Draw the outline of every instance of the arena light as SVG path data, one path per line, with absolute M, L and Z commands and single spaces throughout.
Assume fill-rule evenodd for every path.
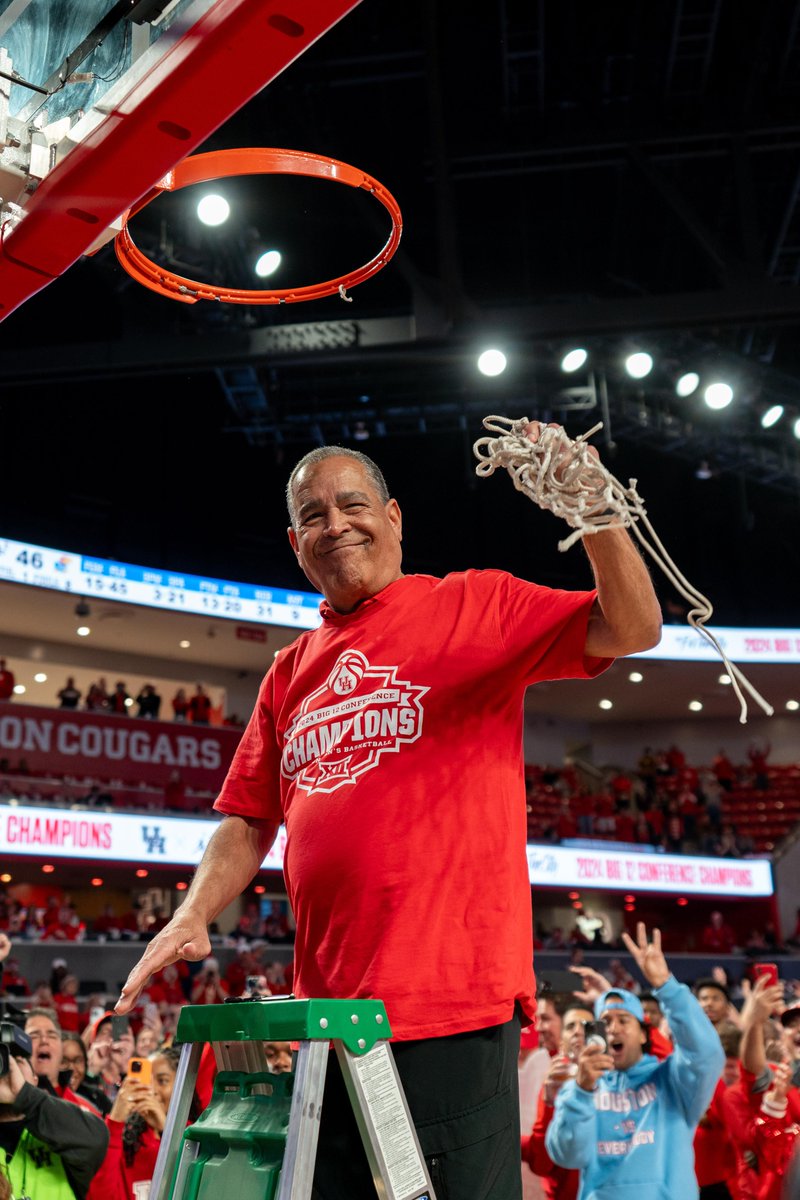
M 38 683 L 42 683 L 47 681 L 47 677 L 46 673 L 39 672 L 34 675 L 34 681 Z
M 780 404 L 774 404 L 765 411 L 761 417 L 761 424 L 762 428 L 767 429 L 772 428 L 780 420 L 784 413 L 784 406 Z
M 644 677 L 641 672 L 636 671 L 632 671 L 628 677 L 629 681 L 637 684 L 642 682 Z
M 721 381 L 715 381 L 706 387 L 704 393 L 704 400 L 707 406 L 713 410 L 721 410 L 729 406 L 733 399 L 734 394 L 733 389 L 729 384 Z
M 718 683 L 724 686 L 732 686 L 732 680 L 731 676 L 727 673 L 722 673 L 718 678 Z
M 16 684 L 13 688 L 13 693 L 17 695 L 24 695 L 26 692 L 26 687 L 21 684 Z
M 0 882 L 7 884 L 8 883 L 12 882 L 12 875 L 8 873 L 3 873 L 0 877 Z
M 703 709 L 703 703 L 697 700 L 692 700 L 688 706 L 691 712 L 701 712 Z
M 478 369 L 484 375 L 488 377 L 495 377 L 503 373 L 507 365 L 507 359 L 505 354 L 501 350 L 494 348 L 488 348 L 479 355 L 477 362 Z
M 91 632 L 91 628 L 85 625 L 77 627 L 76 631 L 77 635 L 81 637 L 85 637 L 89 636 Z
M 254 269 L 257 276 L 261 278 L 267 277 L 275 273 L 281 264 L 282 258 L 281 254 L 276 248 L 263 252 L 256 261 Z
M 800 417 L 794 421 L 792 428 L 793 433 L 794 437 L 800 440 Z
M 700 381 L 699 375 L 695 372 L 686 372 L 678 378 L 675 389 L 678 396 L 684 398 L 692 395 L 698 388 Z
M 601 699 L 598 704 L 598 707 L 604 710 L 609 710 L 613 708 L 613 702 L 608 699 Z
M 562 358 L 560 366 L 562 371 L 566 373 L 572 373 L 580 369 L 586 362 L 588 358 L 588 352 L 583 348 L 575 348 L 566 352 Z
M 200 221 L 207 226 L 215 227 L 224 223 L 230 215 L 230 206 L 226 199 L 218 194 L 210 193 L 201 198 L 197 205 L 197 215 Z
M 104 881 L 101 877 L 93 877 L 90 881 L 92 887 L 98 887 L 102 886 Z
M 184 881 L 180 881 L 175 884 L 175 889 L 178 891 L 184 891 L 188 889 L 188 884 Z
M 140 868 L 136 870 L 135 874 L 137 878 L 147 878 L 149 873 L 147 869 L 143 868 Z
M 50 874 L 55 871 L 55 867 L 51 864 L 44 864 L 41 868 L 42 872 L 46 874 Z
M 788 711 L 794 712 L 800 710 L 800 702 L 793 699 L 787 701 L 785 706 Z
M 184 639 L 179 642 L 179 647 L 183 649 L 187 649 L 191 647 L 191 643 L 188 639 Z
M 641 379 L 649 375 L 653 367 L 653 357 L 648 353 L 643 351 L 639 351 L 628 355 L 625 361 L 625 368 L 627 372 L 632 378 Z

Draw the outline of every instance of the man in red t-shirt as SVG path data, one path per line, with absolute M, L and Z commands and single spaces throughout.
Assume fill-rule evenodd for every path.
M 150 971 L 179 957 L 204 958 L 210 951 L 206 925 L 250 883 L 281 824 L 286 826 L 285 874 L 296 925 L 294 990 L 298 996 L 381 997 L 393 1028 L 397 1065 L 436 1186 L 453 1200 L 520 1195 L 517 1077 L 519 1007 L 528 1023 L 535 1010 L 522 744 L 524 691 L 539 680 L 594 677 L 615 657 L 655 645 L 660 633 L 660 610 L 641 556 L 623 528 L 610 528 L 584 542 L 595 573 L 596 591 L 568 592 L 542 588 L 498 571 L 469 571 L 439 578 L 402 574 L 402 516 L 376 464 L 356 451 L 324 446 L 303 458 L 289 480 L 290 542 L 309 581 L 324 594 L 321 625 L 275 656 L 215 807 L 226 816 L 213 836 L 184 902 L 129 977 L 118 1007 L 127 1012 Z M 374 1189 L 340 1080 L 329 1071 L 314 1186 L 325 1200 L 373 1195 Z M 536 421 L 526 428 L 533 444 L 542 430 Z
M 188 717 L 193 724 L 209 725 L 210 717 L 212 705 L 211 700 L 202 685 L 198 684 L 194 693 L 188 702 Z

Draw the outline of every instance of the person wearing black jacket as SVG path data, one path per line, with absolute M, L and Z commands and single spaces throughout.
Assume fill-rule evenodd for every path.
M 19 1031 L 16 1045 L 8 1045 L 8 1071 L 0 1077 L 0 1171 L 9 1181 L 13 1195 L 38 1200 L 83 1200 L 106 1152 L 109 1136 L 105 1124 L 100 1117 L 72 1103 L 57 1098 L 35 1084 L 29 1056 L 20 1040 L 27 1036 Z

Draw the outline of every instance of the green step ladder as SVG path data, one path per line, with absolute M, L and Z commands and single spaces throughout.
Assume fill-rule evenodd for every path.
M 175 1040 L 181 1047 L 179 1064 L 148 1200 L 311 1200 L 325 1080 L 331 1043 L 334 1047 L 365 1150 L 379 1200 L 436 1200 L 389 1043 L 391 1030 L 383 1002 L 374 1000 L 299 999 L 280 997 L 230 1000 L 218 1005 L 187 1006 L 181 1010 Z M 217 1070 L 211 1102 L 195 1123 L 187 1127 L 202 1051 L 206 1044 L 212 1044 Z M 269 1074 L 264 1047 L 266 1041 L 290 1041 L 298 1044 L 291 1073 Z

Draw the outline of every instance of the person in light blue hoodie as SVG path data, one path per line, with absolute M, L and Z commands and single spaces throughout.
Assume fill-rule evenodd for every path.
M 606 1048 L 590 1036 L 578 1060 L 578 1076 L 560 1089 L 546 1137 L 546 1148 L 554 1163 L 580 1171 L 579 1200 L 693 1200 L 700 1195 L 694 1169 L 693 1141 L 695 1130 L 712 1097 L 726 1060 L 718 1034 L 688 987 L 675 980 L 662 953 L 660 931 L 654 928 L 650 943 L 643 923 L 638 924 L 636 941 L 624 934 L 625 944 L 657 998 L 668 1021 L 675 1048 L 662 1062 L 649 1052 L 649 1034 L 641 1001 L 625 988 L 606 991 L 595 1001 L 595 1016 L 605 1027 Z

